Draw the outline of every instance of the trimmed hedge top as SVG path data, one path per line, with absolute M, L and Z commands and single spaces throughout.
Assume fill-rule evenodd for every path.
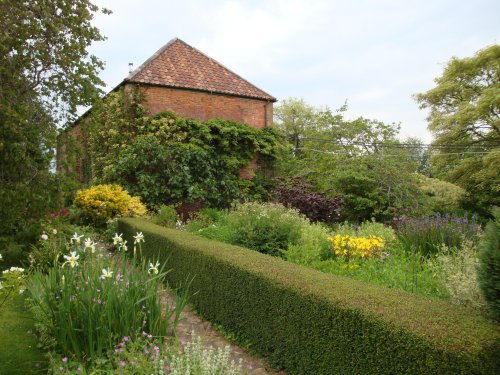
M 459 358 L 464 356 L 481 360 L 485 356 L 491 359 L 491 352 L 498 350 L 500 341 L 499 326 L 471 310 L 442 301 L 398 290 L 389 289 L 344 277 L 327 274 L 291 263 L 250 250 L 210 240 L 187 233 L 157 226 L 143 219 L 127 219 L 120 220 L 121 229 L 142 231 L 146 237 L 146 248 L 151 243 L 165 245 L 165 239 L 178 250 L 188 249 L 199 252 L 203 255 L 229 267 L 235 267 L 248 274 L 270 283 L 280 289 L 318 301 L 323 306 L 328 305 L 334 309 L 358 311 L 364 321 L 384 323 L 394 332 L 402 332 L 416 338 L 420 338 L 428 347 L 444 353 L 456 353 Z M 190 274 L 198 274 L 199 270 L 193 269 Z M 498 358 L 492 367 L 499 367 Z

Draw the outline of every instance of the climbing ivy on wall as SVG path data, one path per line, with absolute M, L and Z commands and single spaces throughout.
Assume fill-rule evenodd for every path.
M 190 203 L 200 201 L 214 207 L 227 207 L 236 199 L 241 198 L 239 173 L 241 168 L 247 166 L 254 156 L 258 156 L 257 162 L 267 169 L 272 168 L 280 138 L 272 128 L 259 129 L 227 120 L 213 119 L 205 122 L 184 118 L 170 111 L 163 112 L 149 117 L 141 104 L 142 98 L 138 90 L 126 91 L 121 90 L 110 94 L 85 118 L 83 128 L 87 135 L 93 174 L 93 182 L 119 183 L 134 195 L 139 195 L 150 208 L 155 208 L 162 204 Z

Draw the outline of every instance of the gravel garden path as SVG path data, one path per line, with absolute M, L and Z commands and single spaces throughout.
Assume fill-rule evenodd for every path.
M 253 375 L 286 375 L 285 371 L 278 371 L 272 370 L 268 364 L 261 358 L 249 354 L 242 348 L 226 339 L 222 334 L 216 331 L 208 321 L 204 320 L 200 317 L 187 305 L 183 311 L 178 325 L 176 330 L 179 340 L 191 341 L 191 332 L 194 331 L 196 335 L 200 336 L 203 342 L 206 347 L 221 348 L 229 346 L 231 350 L 230 358 L 237 364 L 242 359 L 242 367 L 244 374 Z M 169 290 L 165 290 L 162 296 L 162 300 L 167 303 L 171 304 L 175 303 L 175 297 Z

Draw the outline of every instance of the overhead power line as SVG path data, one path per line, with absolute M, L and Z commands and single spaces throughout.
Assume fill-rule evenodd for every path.
M 319 138 L 309 137 L 301 137 L 300 140 L 304 141 L 308 141 L 326 143 L 333 145 L 342 146 L 361 146 L 368 147 L 389 148 L 412 149 L 410 148 L 421 149 L 462 149 L 466 150 L 471 149 L 476 149 L 487 150 L 491 149 L 500 148 L 500 144 L 479 145 L 469 144 L 423 144 L 397 143 L 392 144 L 390 143 L 380 143 L 358 142 L 344 142 L 336 140 L 331 140 Z
M 294 148 L 294 151 L 301 150 L 305 150 L 320 153 L 334 155 L 351 154 L 347 151 L 333 151 L 319 150 L 310 148 L 302 147 L 297 147 L 299 148 Z M 440 156 L 454 155 L 473 154 L 481 154 L 500 153 L 500 150 L 496 151 L 467 151 L 448 153 L 439 153 Z M 379 156 L 384 156 L 382 157 L 389 156 L 400 157 L 403 155 L 397 154 L 376 154 Z

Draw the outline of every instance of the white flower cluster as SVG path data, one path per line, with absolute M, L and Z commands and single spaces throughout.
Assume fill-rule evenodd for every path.
M 238 375 L 242 374 L 242 361 L 241 358 L 238 365 L 229 360 L 231 347 L 227 346 L 223 349 L 219 348 L 215 349 L 212 347 L 204 348 L 200 336 L 186 344 L 183 355 L 174 355 L 170 367 L 170 375 L 198 374 L 203 375 L 215 374 L 222 375 Z M 194 337 L 194 331 L 191 336 Z
M 10 269 L 5 270 L 4 269 L 3 274 L 6 274 L 10 272 L 17 272 L 15 271 L 22 273 L 24 272 L 24 268 L 16 267 L 10 267 Z

